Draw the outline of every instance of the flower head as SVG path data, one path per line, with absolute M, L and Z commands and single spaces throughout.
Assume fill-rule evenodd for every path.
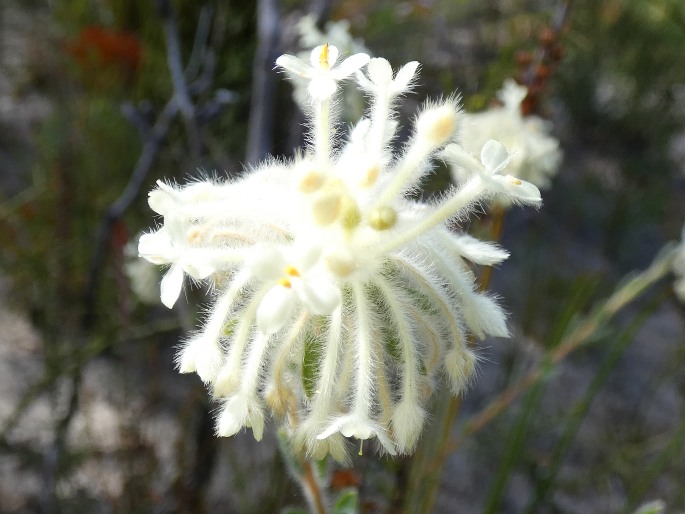
M 293 162 L 270 161 L 234 181 L 173 187 L 160 183 L 150 196 L 150 206 L 164 218 L 162 228 L 140 241 L 139 254 L 152 262 L 172 265 L 171 286 L 162 285 L 165 304 L 177 298 L 184 272 L 197 280 L 212 280 L 216 298 L 201 329 L 184 344 L 177 361 L 181 372 L 196 372 L 222 403 L 217 432 L 226 437 L 247 426 L 261 439 L 268 411 L 289 428 L 295 446 L 317 458 L 330 452 L 336 460 L 344 458 L 344 438 L 375 439 L 388 454 L 411 453 L 419 440 L 431 392 L 442 376 L 456 395 L 464 390 L 475 368 L 476 355 L 467 345 L 468 337 L 508 336 L 504 312 L 492 297 L 478 290 L 472 265 L 496 265 L 509 255 L 496 245 L 454 232 L 447 226 L 468 214 L 473 205 L 493 197 L 505 197 L 524 204 L 540 204 L 538 188 L 507 173 L 513 159 L 500 143 L 489 141 L 479 150 L 480 160 L 455 144 L 462 115 L 454 98 L 428 105 L 418 117 L 412 135 L 400 153 L 393 150 L 395 103 L 410 86 L 419 64 L 410 62 L 394 74 L 386 59 L 373 59 L 365 72 L 356 73 L 359 87 L 372 97 L 367 116 L 360 120 L 343 143 L 343 130 L 335 130 L 336 113 L 331 107 L 337 81 L 352 75 L 370 60 L 361 53 L 336 66 L 338 51 L 326 45 L 315 48 L 309 65 L 289 55 L 279 58 L 278 65 L 310 81 L 312 142 Z M 438 202 L 426 203 L 410 198 L 441 156 L 467 169 L 464 179 Z

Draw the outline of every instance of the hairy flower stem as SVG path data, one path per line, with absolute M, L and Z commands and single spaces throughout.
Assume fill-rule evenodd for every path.
M 331 144 L 331 104 L 330 100 L 324 100 L 316 103 L 315 128 L 314 133 L 315 137 L 316 161 L 319 166 L 326 166 L 329 161 Z
M 485 188 L 483 182 L 479 176 L 472 176 L 458 191 L 458 192 L 437 208 L 434 212 L 392 239 L 389 239 L 383 244 L 378 245 L 373 251 L 379 255 L 393 251 L 399 248 L 447 220 L 456 216 L 464 209 L 480 199 L 485 192 Z
M 371 333 L 370 320 L 368 314 L 369 305 L 366 299 L 362 284 L 354 283 L 353 290 L 357 306 L 357 322 L 359 326 L 359 336 L 357 342 L 357 378 L 354 399 L 354 413 L 361 419 L 366 419 L 370 416 L 371 404 L 370 394 L 373 387 L 373 365 L 371 341 Z

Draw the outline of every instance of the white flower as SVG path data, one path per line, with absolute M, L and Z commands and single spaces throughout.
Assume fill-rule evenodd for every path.
M 528 89 L 511 80 L 506 80 L 498 96 L 503 105 L 492 107 L 477 113 L 465 113 L 463 117 L 460 144 L 467 152 L 475 155 L 479 153 L 488 140 L 495 139 L 505 146 L 511 157 L 509 171 L 520 180 L 530 182 L 540 188 L 544 189 L 550 186 L 551 179 L 556 173 L 561 162 L 562 156 L 558 140 L 550 135 L 550 124 L 537 116 L 523 116 L 521 112 L 521 103 L 527 95 Z M 459 169 L 454 169 L 455 181 L 460 181 Z
M 254 438 L 258 441 L 262 440 L 263 435 L 265 419 L 257 401 L 240 395 L 237 395 L 225 402 L 223 409 L 219 417 L 217 425 L 217 434 L 224 437 L 229 437 L 236 434 L 243 426 L 252 427 Z
M 328 100 L 334 94 L 337 88 L 337 82 L 343 80 L 368 63 L 370 58 L 367 54 L 359 53 L 349 57 L 336 66 L 339 54 L 338 47 L 326 44 L 315 47 L 310 56 L 310 65 L 295 56 L 286 54 L 277 59 L 276 64 L 296 76 L 309 80 L 308 91 L 312 98 L 318 101 Z
M 253 273 L 257 278 L 272 286 L 264 296 L 257 311 L 257 325 L 265 334 L 271 334 L 282 328 L 300 303 L 311 313 L 317 315 L 330 315 L 340 302 L 340 291 L 316 266 L 321 252 L 320 247 L 312 246 L 299 253 L 295 259 L 289 261 L 281 251 L 274 246 L 260 245 L 253 250 L 254 257 L 250 264 Z
M 368 78 L 360 71 L 357 72 L 357 78 L 362 88 L 370 92 L 388 94 L 395 96 L 400 94 L 408 90 L 418 68 L 419 64 L 416 60 L 406 64 L 399 70 L 394 78 L 390 64 L 385 58 L 371 58 L 367 67 Z
M 466 174 L 476 174 L 486 181 L 493 192 L 499 194 L 504 195 L 510 199 L 523 203 L 535 205 L 541 203 L 540 191 L 535 185 L 508 174 L 503 176 L 502 172 L 507 169 L 511 161 L 511 157 L 507 150 L 500 142 L 493 140 L 487 140 L 480 151 L 480 162 L 458 145 L 452 143 L 444 150 L 443 155 L 448 162 L 463 169 Z
M 371 53 L 361 40 L 352 37 L 349 31 L 350 25 L 347 20 L 331 21 L 327 22 L 322 31 L 316 26 L 316 17 L 312 15 L 305 15 L 297 24 L 300 47 L 307 50 L 298 53 L 297 57 L 306 62 L 309 60 L 311 49 L 315 47 L 326 43 L 337 48 L 342 55 L 367 54 Z M 362 92 L 349 81 L 342 89 L 341 102 L 343 108 L 341 109 L 342 121 L 352 123 L 356 121 L 363 113 L 365 100 Z M 311 108 L 311 100 L 308 90 L 308 79 L 292 76 L 293 90 L 293 97 L 302 112 L 307 113 Z
M 215 299 L 200 330 L 183 346 L 176 361 L 181 372 L 196 371 L 222 405 L 217 432 L 227 437 L 247 426 L 261 439 L 267 409 L 288 427 L 295 447 L 318 459 L 329 453 L 338 460 L 344 460 L 344 438 L 375 439 L 389 455 L 412 453 L 420 437 L 431 390 L 443 376 L 452 392 L 460 395 L 474 373 L 477 356 L 467 345 L 468 337 L 507 336 L 506 316 L 496 300 L 478 289 L 473 265 L 495 265 L 509 256 L 502 248 L 450 230 L 453 221 L 465 218 L 478 203 L 498 196 L 536 205 L 541 203 L 538 188 L 504 172 L 513 159 L 501 144 L 490 140 L 479 148 L 480 160 L 453 143 L 460 125 L 461 112 L 455 97 L 428 105 L 418 117 L 410 139 L 398 149 L 392 142 L 396 129 L 396 103 L 410 87 L 418 64 L 412 61 L 394 74 L 386 59 L 374 59 L 356 85 L 372 98 L 365 118 L 358 122 L 346 142 L 344 132 L 335 130 L 340 112 L 332 107 L 337 83 L 369 62 L 367 54 L 357 54 L 336 66 L 338 50 L 324 44 L 313 51 L 311 65 L 290 56 L 280 57 L 278 65 L 308 80 L 312 97 L 307 148 L 292 162 L 271 161 L 243 173 L 239 179 L 222 183 L 200 182 L 179 188 L 160 184 L 150 195 L 150 206 L 164 218 L 164 227 L 140 240 L 140 254 L 152 262 L 172 265 L 163 282 L 162 301 L 170 306 L 179 294 L 185 272 L 197 280 L 210 280 Z M 441 155 L 467 170 L 459 185 L 434 204 L 410 199 Z
M 139 255 L 154 264 L 172 264 L 162 279 L 161 284 L 161 300 L 166 307 L 172 308 L 179 296 L 183 283 L 184 272 L 193 278 L 200 280 L 207 278 L 216 270 L 210 263 L 205 261 L 202 255 L 192 251 L 186 240 L 185 225 L 181 218 L 170 214 L 165 220 L 165 225 L 156 232 L 149 234 L 144 234 L 140 237 L 138 249 Z
M 322 433 L 317 436 L 317 439 L 322 440 L 326 439 L 339 432 L 346 437 L 353 437 L 362 440 L 366 440 L 375 437 L 378 439 L 385 451 L 391 455 L 396 455 L 395 445 L 388 436 L 384 428 L 367 418 L 353 414 L 342 416 L 331 423 Z

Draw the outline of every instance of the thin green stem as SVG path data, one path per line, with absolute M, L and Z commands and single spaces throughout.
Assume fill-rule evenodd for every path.
M 539 505 L 545 501 L 552 489 L 564 457 L 593 401 L 601 389 L 620 358 L 632 342 L 636 334 L 646 320 L 663 300 L 663 296 L 660 295 L 641 311 L 639 316 L 616 338 L 612 339 L 608 353 L 587 389 L 583 397 L 572 410 L 568 417 L 564 430 L 553 452 L 545 477 L 536 483 L 536 493 L 526 509 L 527 514 L 537 512 Z

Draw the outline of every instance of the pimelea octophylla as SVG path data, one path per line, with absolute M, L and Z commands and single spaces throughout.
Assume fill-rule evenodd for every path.
M 502 248 L 450 230 L 449 224 L 464 218 L 478 203 L 499 198 L 525 204 L 540 205 L 540 193 L 535 186 L 505 173 L 512 157 L 500 143 L 489 139 L 476 156 L 458 146 L 459 106 L 455 98 L 428 104 L 417 117 L 411 137 L 398 153 L 390 146 L 396 133 L 395 106 L 412 85 L 419 63 L 410 62 L 394 73 L 387 60 L 358 53 L 338 63 L 338 49 L 325 44 L 312 50 L 310 63 L 286 54 L 277 60 L 277 67 L 309 82 L 311 132 L 305 149 L 292 161 L 269 160 L 235 180 L 194 182 L 181 187 L 161 183 L 149 194 L 150 207 L 164 219 L 160 229 L 141 238 L 138 253 L 153 263 L 171 265 L 161 282 L 161 302 L 172 308 L 180 293 L 186 275 L 198 281 L 211 281 L 214 298 L 202 327 L 181 346 L 177 362 L 182 373 L 197 372 L 220 404 L 216 433 L 227 437 L 248 426 L 260 440 L 268 411 L 289 430 L 294 447 L 317 459 L 329 454 L 340 461 L 346 458 L 345 438 L 376 439 L 387 454 L 410 453 L 416 446 L 426 416 L 425 407 L 440 376 L 457 395 L 471 378 L 477 360 L 466 339 L 508 335 L 504 312 L 491 296 L 478 291 L 472 265 L 495 265 L 509 256 Z M 370 99 L 368 114 L 346 133 L 338 125 L 335 100 L 339 82 L 352 79 Z M 462 182 L 431 203 L 410 199 L 439 157 L 462 169 Z

